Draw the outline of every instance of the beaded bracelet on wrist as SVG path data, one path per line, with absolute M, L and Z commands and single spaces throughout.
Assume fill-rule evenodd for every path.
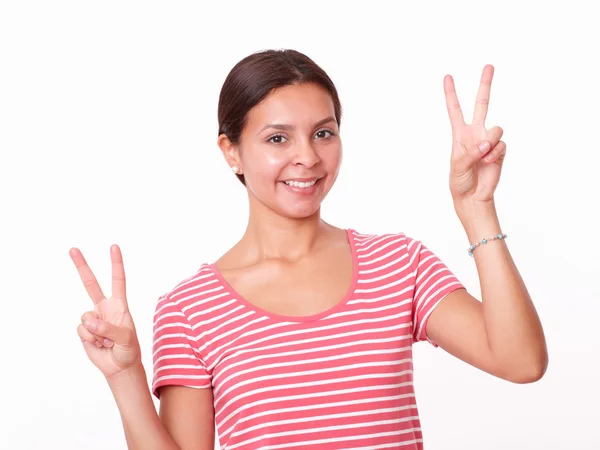
M 491 241 L 498 240 L 502 240 L 507 238 L 507 234 L 503 233 L 501 233 L 489 238 L 483 239 L 480 241 L 473 244 L 468 248 L 468 252 L 469 256 L 473 257 L 473 251 L 478 247 L 481 245 L 484 245 Z

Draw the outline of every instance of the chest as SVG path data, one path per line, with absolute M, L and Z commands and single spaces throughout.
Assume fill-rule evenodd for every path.
M 343 246 L 323 254 L 294 263 L 279 261 L 266 261 L 255 267 L 248 268 L 243 271 L 224 275 L 233 289 L 242 297 L 256 307 L 271 313 L 288 316 L 308 316 L 318 314 L 333 307 L 342 301 L 350 292 L 353 280 L 353 274 L 354 266 L 351 251 Z

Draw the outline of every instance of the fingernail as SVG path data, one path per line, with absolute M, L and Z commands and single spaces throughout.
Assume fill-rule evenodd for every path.
M 112 341 L 108 339 L 104 339 L 103 343 L 105 347 L 110 347 L 114 344 L 113 343 Z
M 98 341 L 95 342 L 96 347 L 100 348 L 101 346 L 102 348 L 102 344 Z
M 479 144 L 479 150 L 482 152 L 484 152 L 488 150 L 489 148 L 489 142 L 485 141 Z
M 85 322 L 86 329 L 87 328 L 92 331 L 94 331 L 96 328 L 96 323 L 93 321 L 89 320 Z

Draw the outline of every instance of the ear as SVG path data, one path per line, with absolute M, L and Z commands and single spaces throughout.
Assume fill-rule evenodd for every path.
M 239 154 L 239 150 L 229 139 L 225 134 L 218 135 L 218 141 L 217 143 L 222 152 L 227 164 L 231 167 L 237 166 L 239 168 L 238 175 L 243 173 L 240 156 Z

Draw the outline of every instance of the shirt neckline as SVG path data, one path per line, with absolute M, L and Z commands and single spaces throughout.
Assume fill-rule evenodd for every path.
M 355 231 L 350 228 L 345 229 L 348 242 L 351 248 L 352 262 L 352 267 L 353 265 L 351 284 L 345 296 L 335 305 L 319 313 L 306 316 L 293 316 L 283 315 L 271 312 L 257 306 L 247 300 L 236 291 L 224 278 L 214 262 L 209 264 L 209 268 L 219 281 L 223 287 L 234 299 L 243 304 L 248 308 L 261 315 L 266 316 L 274 320 L 284 322 L 307 322 L 314 321 L 328 317 L 343 308 L 353 296 L 355 291 L 358 280 L 358 260 L 355 239 Z

